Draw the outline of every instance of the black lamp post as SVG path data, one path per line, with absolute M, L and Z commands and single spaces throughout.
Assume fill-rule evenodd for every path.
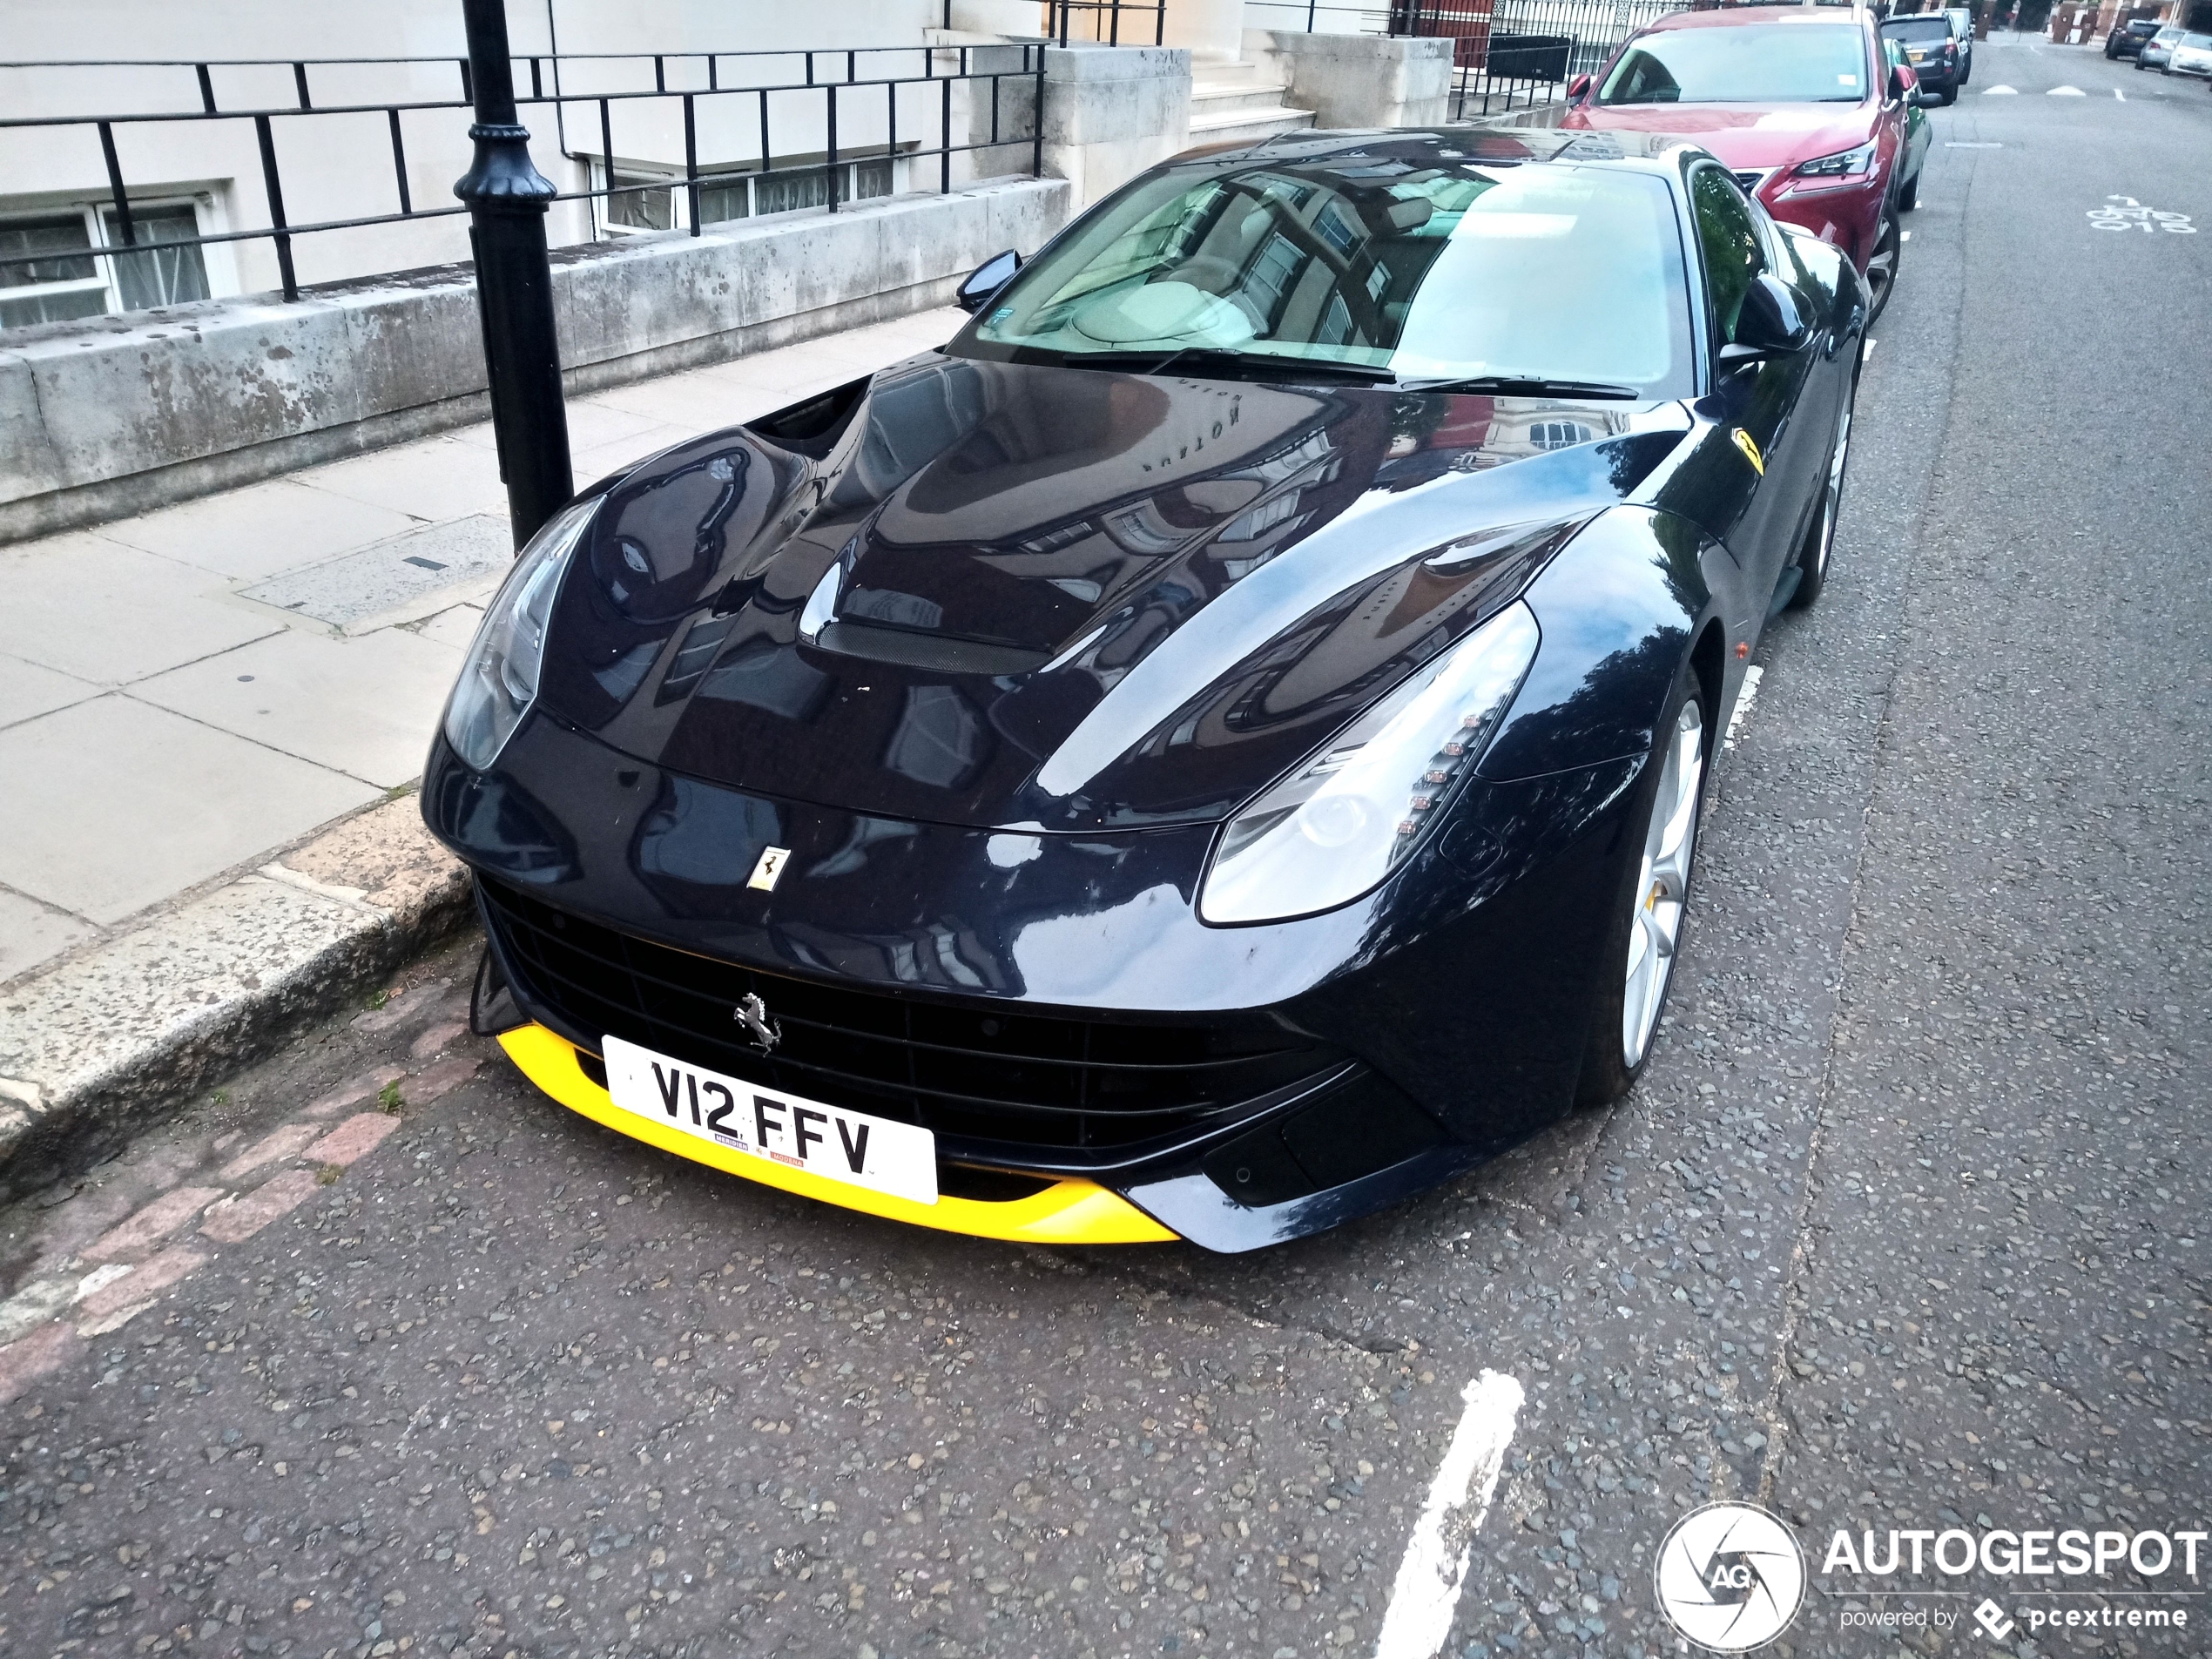
M 469 206 L 479 309 L 501 477 L 507 489 L 514 541 L 518 550 L 574 493 L 555 322 L 545 222 L 556 188 L 536 171 L 529 155 L 527 130 L 517 120 L 503 0 L 462 0 L 475 118 L 469 134 L 475 145 L 472 167 L 455 185 L 455 194 Z

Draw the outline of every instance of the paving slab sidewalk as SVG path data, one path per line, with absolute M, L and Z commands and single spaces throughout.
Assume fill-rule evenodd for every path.
M 462 655 L 511 554 L 491 431 L 480 424 L 106 524 L 0 549 L 0 1194 L 132 1123 L 132 1106 L 174 1099 L 291 1018 L 379 972 L 462 916 L 459 871 L 421 829 L 410 792 Z M 943 308 L 571 400 L 568 415 L 579 486 L 699 432 L 744 421 L 943 342 L 962 319 Z

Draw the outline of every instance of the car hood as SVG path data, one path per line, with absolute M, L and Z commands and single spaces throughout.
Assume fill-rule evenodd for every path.
M 1505 606 L 1576 528 L 1633 490 L 1690 430 L 1680 403 L 1507 399 L 1151 376 L 929 355 L 835 394 L 804 415 L 716 433 L 663 454 L 612 483 L 563 585 L 549 637 L 540 709 L 631 756 L 713 782 L 894 819 L 1067 832 L 1216 819 L 1278 775 L 1409 671 Z
M 1732 103 L 1576 106 L 1561 123 L 1565 129 L 1666 133 L 1693 139 L 1734 169 L 1769 168 L 1851 149 L 1868 141 L 1875 129 L 1875 106 L 1807 104 L 1748 105 Z

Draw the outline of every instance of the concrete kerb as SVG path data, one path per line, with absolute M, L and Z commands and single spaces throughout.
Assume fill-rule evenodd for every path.
M 178 905 L 130 933 L 88 949 L 0 993 L 0 1201 L 84 1168 L 182 1104 L 216 1076 L 272 1049 L 301 1023 L 367 990 L 401 962 L 455 931 L 470 915 L 466 873 L 422 827 L 418 799 L 408 794 L 324 828 L 251 874 L 239 875 Z

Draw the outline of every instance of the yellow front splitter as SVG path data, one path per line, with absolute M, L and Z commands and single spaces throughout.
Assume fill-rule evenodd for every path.
M 629 1137 L 735 1176 L 842 1207 L 913 1224 L 984 1238 L 1047 1244 L 1103 1244 L 1174 1241 L 1178 1237 L 1118 1195 L 1084 1179 L 1065 1177 L 1030 1197 L 1001 1204 L 943 1196 L 933 1205 L 864 1189 L 714 1145 L 617 1106 L 608 1092 L 581 1070 L 576 1046 L 543 1026 L 532 1024 L 504 1033 L 498 1041 L 529 1081 L 560 1103 Z

